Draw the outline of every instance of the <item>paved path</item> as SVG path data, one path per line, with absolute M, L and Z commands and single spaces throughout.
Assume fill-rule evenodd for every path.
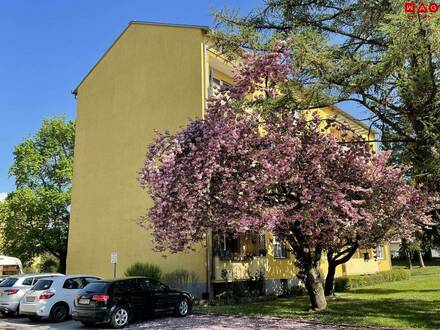
M 173 330 L 183 329 L 188 330 L 197 330 L 238 329 L 243 330 L 260 329 L 265 330 L 280 329 L 284 330 L 291 329 L 322 330 L 347 329 L 362 329 L 355 327 L 345 327 L 334 325 L 327 325 L 315 323 L 311 323 L 295 320 L 264 317 L 265 318 L 251 317 L 217 316 L 206 315 L 191 315 L 184 318 L 168 317 L 156 318 L 132 324 L 126 329 L 152 329 L 156 330 L 160 329 Z M 42 330 L 51 329 L 55 330 L 74 329 L 87 329 L 80 323 L 72 320 L 57 324 L 53 324 L 44 321 L 32 322 L 25 318 L 4 318 L 0 320 L 0 329 L 10 330 L 15 329 L 35 329 Z M 94 328 L 99 330 L 99 327 Z

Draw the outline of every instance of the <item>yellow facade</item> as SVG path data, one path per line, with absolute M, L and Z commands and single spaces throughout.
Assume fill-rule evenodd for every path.
M 67 273 L 88 273 L 106 277 L 113 277 L 113 267 L 110 261 L 112 252 L 118 253 L 117 276 L 122 276 L 127 267 L 135 262 L 149 262 L 159 265 L 165 273 L 181 268 L 196 273 L 202 291 L 207 291 L 207 282 L 223 282 L 221 271 L 228 268 L 232 280 L 247 280 L 250 273 L 264 268 L 265 277 L 270 280 L 295 278 L 294 260 L 291 254 L 284 258 L 274 258 L 273 237 L 269 234 L 265 234 L 266 255 L 245 261 L 222 260 L 212 256 L 210 243 L 199 244 L 191 254 L 168 254 L 165 259 L 161 253 L 154 252 L 151 237 L 137 224 L 138 220 L 152 204 L 137 182 L 137 173 L 144 161 L 147 145 L 152 142 L 155 130 L 173 132 L 185 125 L 189 118 L 203 117 L 206 97 L 211 93 L 210 85 L 214 80 L 232 84 L 232 71 L 230 65 L 208 47 L 206 34 L 207 29 L 203 27 L 156 24 L 133 22 L 126 29 L 75 90 L 77 109 L 74 172 L 67 266 Z M 322 116 L 332 116 L 335 112 L 351 122 L 352 118 L 337 109 L 320 109 Z M 389 248 L 387 248 L 385 262 L 374 262 L 378 271 L 389 269 Z M 362 264 L 353 259 L 347 269 L 362 269 Z M 254 248 L 250 242 L 244 242 L 241 250 L 248 251 Z M 353 122 L 365 135 L 368 131 L 364 126 Z
M 154 130 L 176 130 L 187 123 L 188 119 L 202 115 L 203 95 L 203 64 L 204 31 L 200 28 L 153 25 L 132 23 L 84 80 L 77 89 L 77 115 L 71 219 L 68 249 L 67 273 L 89 273 L 111 278 L 114 270 L 109 257 L 113 251 L 118 253 L 117 275 L 121 276 L 129 265 L 137 261 L 159 264 L 165 273 L 181 268 L 195 271 L 201 282 L 206 282 L 206 249 L 199 248 L 192 254 L 175 254 L 163 258 L 161 253 L 153 252 L 149 235 L 135 223 L 152 204 L 137 182 L 137 172 L 142 166 L 148 144 L 153 140 Z

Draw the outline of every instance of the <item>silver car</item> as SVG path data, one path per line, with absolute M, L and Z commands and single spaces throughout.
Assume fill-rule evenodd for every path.
M 32 274 L 12 276 L 9 277 L 0 283 L 0 313 L 5 316 L 11 316 L 17 313 L 19 308 L 19 304 L 22 298 L 25 294 L 39 279 L 55 277 L 56 276 L 63 276 L 62 274 L 54 273 L 48 273 L 46 274 Z
M 42 317 L 47 317 L 54 322 L 62 322 L 70 315 L 74 306 L 74 301 L 78 294 L 87 284 L 102 279 L 92 275 L 67 275 L 65 276 L 40 280 L 26 293 L 21 301 L 19 310 L 21 315 L 26 315 L 32 320 L 36 320 Z

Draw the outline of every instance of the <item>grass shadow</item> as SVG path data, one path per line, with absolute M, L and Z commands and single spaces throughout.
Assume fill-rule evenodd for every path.
M 350 293 L 357 294 L 370 294 L 374 295 L 391 294 L 410 292 L 413 293 L 421 293 L 425 292 L 426 293 L 439 292 L 439 297 L 440 295 L 440 291 L 436 289 L 396 289 L 376 288 L 366 288 L 362 289 L 354 289 L 350 291 Z

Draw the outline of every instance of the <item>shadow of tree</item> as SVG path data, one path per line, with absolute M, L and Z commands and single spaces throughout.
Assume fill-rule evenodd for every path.
M 363 299 L 346 299 L 336 299 L 329 304 L 328 310 L 322 312 L 322 318 L 324 322 L 328 315 L 333 321 L 338 320 L 342 323 L 362 323 L 362 320 L 369 319 L 369 324 L 373 320 L 379 318 L 384 318 L 399 321 L 395 324 L 405 322 L 410 328 L 419 328 L 440 329 L 440 300 L 432 301 L 409 299 L 373 299 L 369 300 Z
M 321 312 L 314 312 L 310 311 L 310 305 L 307 297 L 299 297 L 272 301 L 238 305 L 216 306 L 201 309 L 209 312 L 210 311 L 215 313 L 252 316 L 270 315 L 270 316 L 316 320 L 326 323 L 368 325 L 383 326 L 401 328 L 411 328 L 440 329 L 440 293 L 439 299 L 429 301 L 418 299 L 403 298 L 396 299 L 379 297 L 375 298 L 364 299 L 344 297 L 334 297 L 328 299 L 328 309 Z
M 350 291 L 351 293 L 358 294 L 370 294 L 374 295 L 381 294 L 390 294 L 410 292 L 414 292 L 419 293 L 424 292 L 428 293 L 429 292 L 439 292 L 439 298 L 440 296 L 440 291 L 436 289 L 401 289 L 403 290 L 395 289 L 375 288 L 370 288 L 366 289 L 354 289 Z

